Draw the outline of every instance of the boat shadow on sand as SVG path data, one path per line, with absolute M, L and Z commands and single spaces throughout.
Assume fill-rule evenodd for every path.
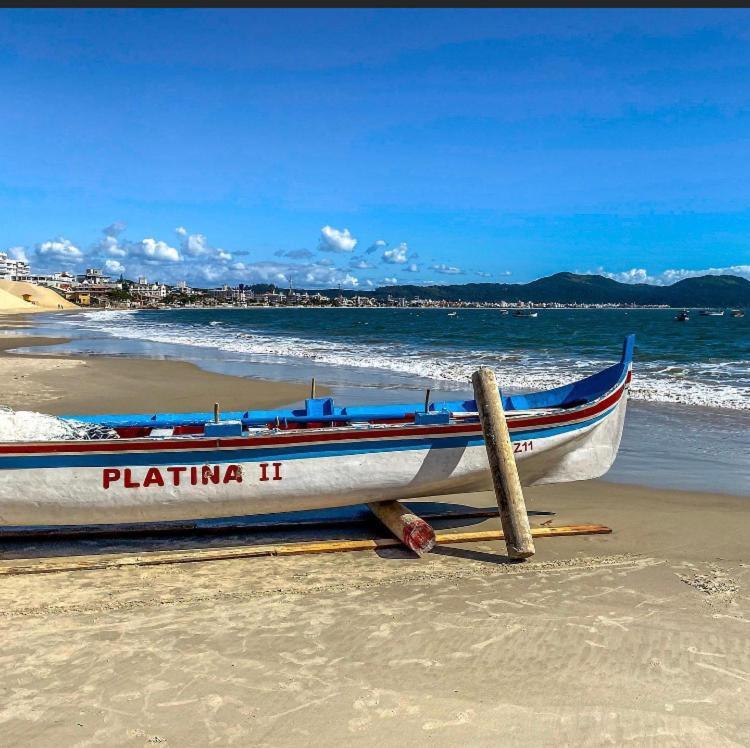
M 352 540 L 389 537 L 388 533 L 364 505 L 329 509 L 184 522 L 148 523 L 133 525 L 106 525 L 31 527 L 8 527 L 0 530 L 0 562 L 21 559 L 65 558 L 113 554 L 220 549 L 230 547 L 280 544 L 332 540 Z M 498 507 L 441 502 L 418 501 L 405 503 L 432 525 L 438 533 L 485 525 L 480 529 L 498 529 Z M 457 547 L 437 546 L 432 553 L 495 562 L 512 561 L 505 557 Z M 404 548 L 390 547 L 375 550 L 384 559 L 417 559 L 416 555 Z M 554 516 L 555 512 L 529 511 L 529 516 Z

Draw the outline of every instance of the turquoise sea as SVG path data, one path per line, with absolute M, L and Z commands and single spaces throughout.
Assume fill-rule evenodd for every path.
M 518 319 L 497 310 L 371 309 L 228 308 L 211 310 L 203 309 L 96 312 L 79 315 L 75 323 L 90 332 L 139 341 L 203 347 L 249 359 L 256 364 L 288 364 L 290 368 L 333 368 L 339 380 L 346 369 L 352 384 L 368 381 L 394 383 L 417 380 L 447 389 L 465 389 L 472 371 L 479 365 L 493 366 L 503 387 L 514 389 L 535 389 L 557 385 L 593 372 L 616 359 L 625 334 L 636 333 L 636 365 L 632 396 L 639 400 L 741 409 L 750 409 L 750 318 L 692 316 L 688 323 L 676 322 L 674 310 L 540 310 L 538 318 Z

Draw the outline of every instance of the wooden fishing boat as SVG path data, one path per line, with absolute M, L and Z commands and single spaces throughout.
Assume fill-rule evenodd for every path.
M 700 316 L 714 316 L 719 317 L 724 316 L 724 310 L 703 309 L 699 312 Z
M 401 405 L 338 407 L 331 398 L 310 398 L 300 409 L 231 412 L 216 420 L 208 413 L 168 413 L 68 416 L 65 422 L 113 429 L 115 438 L 0 443 L 0 526 L 104 524 L 215 518 L 311 509 L 487 489 L 492 486 L 476 401 L 466 400 Z M 626 337 L 620 362 L 586 378 L 553 390 L 502 397 L 520 476 L 525 486 L 596 478 L 606 472 L 614 461 L 621 438 L 630 379 L 634 340 L 633 335 Z
M 538 316 L 538 312 L 525 309 L 518 309 L 513 311 L 512 316 L 518 318 L 535 318 Z

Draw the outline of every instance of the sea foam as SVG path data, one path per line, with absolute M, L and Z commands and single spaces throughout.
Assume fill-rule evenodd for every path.
M 64 420 L 58 417 L 33 411 L 15 411 L 8 408 L 0 408 L 0 442 L 29 441 L 45 441 L 103 439 L 118 438 L 118 434 L 112 430 L 89 424 L 82 423 L 72 420 Z
M 418 378 L 432 382 L 447 389 L 469 389 L 471 374 L 479 366 L 489 366 L 495 370 L 501 387 L 513 391 L 541 390 L 559 386 L 593 373 L 613 363 L 613 359 L 589 357 L 574 358 L 552 354 L 546 351 L 518 350 L 499 352 L 478 349 L 422 347 L 389 341 L 381 344 L 333 341 L 327 339 L 275 334 L 223 324 L 216 320 L 206 324 L 160 321 L 151 315 L 146 322 L 135 310 L 89 312 L 79 317 L 81 325 L 122 338 L 208 348 L 241 355 L 256 363 L 273 363 L 303 361 L 352 371 L 354 385 L 357 381 L 356 371 L 370 370 L 397 376 L 400 380 Z M 676 364 L 667 360 L 636 361 L 630 395 L 637 400 L 750 410 L 750 366 L 747 361 L 698 362 L 688 365 Z

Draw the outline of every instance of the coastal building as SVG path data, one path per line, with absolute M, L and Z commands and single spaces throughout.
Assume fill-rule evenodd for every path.
M 145 277 L 140 277 L 137 283 L 130 284 L 129 293 L 133 299 L 142 303 L 157 303 L 165 299 L 169 292 L 168 288 L 165 284 L 156 282 L 150 284 Z
M 87 307 L 92 305 L 92 297 L 90 291 L 79 291 L 73 290 L 65 294 L 66 299 L 81 306 Z
M 110 302 L 110 296 L 116 291 L 122 290 L 122 282 L 113 282 L 111 276 L 106 275 L 96 268 L 87 268 L 84 273 L 75 277 L 76 283 L 71 287 L 68 295 L 69 299 L 86 306 L 91 305 L 108 306 Z
M 90 285 L 94 285 L 98 286 L 111 283 L 111 276 L 104 275 L 101 270 L 94 268 L 87 268 L 84 273 L 76 276 L 76 280 L 79 284 Z
M 274 291 L 264 294 L 267 303 L 271 306 L 277 306 L 285 303 L 285 297 L 283 293 Z
M 6 252 L 0 252 L 0 280 L 19 281 L 26 281 L 30 280 L 30 270 L 29 263 L 24 260 L 10 258 Z
M 67 271 L 62 271 L 57 273 L 47 274 L 40 274 L 30 275 L 29 281 L 38 285 L 41 285 L 65 292 L 73 289 L 78 284 L 75 276 Z

